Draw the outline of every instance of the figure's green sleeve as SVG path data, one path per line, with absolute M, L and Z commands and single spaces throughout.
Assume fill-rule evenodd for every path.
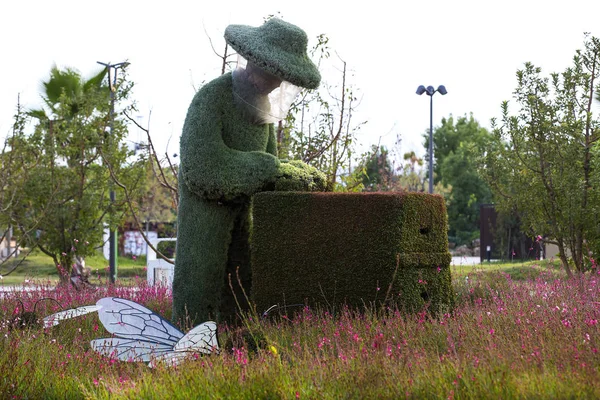
M 198 92 L 191 103 L 185 122 L 180 142 L 180 153 L 181 157 L 180 166 L 183 180 L 190 191 L 204 198 L 216 200 L 230 200 L 242 196 L 250 196 L 260 190 L 268 183 L 274 181 L 278 172 L 279 162 L 275 156 L 266 152 L 254 151 L 245 152 L 232 149 L 226 146 L 222 138 L 222 119 L 232 116 L 223 114 L 231 107 L 222 105 L 231 97 L 231 90 L 224 75 L 223 79 L 218 79 L 209 83 Z
M 278 152 L 276 134 L 274 124 L 269 124 L 269 139 L 267 145 L 267 151 L 268 153 L 273 155 L 276 157 L 278 156 Z

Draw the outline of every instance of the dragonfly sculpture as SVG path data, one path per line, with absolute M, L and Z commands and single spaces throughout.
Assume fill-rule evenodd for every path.
M 125 361 L 148 362 L 151 368 L 160 363 L 170 366 L 176 365 L 186 358 L 194 354 L 219 354 L 219 348 L 216 323 L 212 321 L 205 322 L 195 327 L 185 334 L 178 329 L 169 322 L 147 308 L 135 302 L 121 298 L 107 297 L 99 300 L 96 305 L 80 307 L 59 312 L 43 318 L 44 327 L 56 326 L 61 320 L 76 317 L 97 311 L 101 322 L 105 328 L 114 337 L 91 340 L 91 347 L 97 352 L 105 356 Z

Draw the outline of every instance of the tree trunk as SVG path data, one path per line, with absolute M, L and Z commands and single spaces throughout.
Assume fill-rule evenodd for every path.
M 69 255 L 63 255 L 58 259 L 59 263 L 56 264 L 57 270 L 58 271 L 61 283 L 65 283 L 69 282 L 70 277 L 73 263 L 73 258 Z
M 575 266 L 577 273 L 584 273 L 583 256 L 583 228 L 581 227 L 575 237 L 575 250 L 572 256 Z
M 559 257 L 564 268 L 568 278 L 572 278 L 572 273 L 566 256 L 564 243 L 562 239 L 558 239 Z

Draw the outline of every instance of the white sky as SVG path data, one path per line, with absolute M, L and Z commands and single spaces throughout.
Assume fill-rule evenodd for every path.
M 133 94 L 139 105 L 140 122 L 146 124 L 150 109 L 152 113 L 150 128 L 156 145 L 164 152 L 170 137 L 169 153 L 178 153 L 180 132 L 195 86 L 220 74 L 220 60 L 213 54 L 205 29 L 218 50 L 224 49 L 223 32 L 227 24 L 262 25 L 263 17 L 279 12 L 286 21 L 296 24 L 306 31 L 313 46 L 317 34 L 325 33 L 330 39 L 330 45 L 347 63 L 355 75 L 351 81 L 363 97 L 354 121 L 368 120 L 356 140 L 365 147 L 374 143 L 393 144 L 396 134 L 403 136 L 402 150 L 424 154 L 421 135 L 429 128 L 429 97 L 414 94 L 418 85 L 446 86 L 448 95 L 435 94 L 433 101 L 434 126 L 446 115 L 462 116 L 471 112 L 482 125 L 488 127 L 490 118 L 500 116 L 500 103 L 510 99 L 516 84 L 515 72 L 528 60 L 541 67 L 546 72 L 560 72 L 569 65 L 576 49 L 581 48 L 585 31 L 600 37 L 600 0 L 547 1 L 515 0 L 495 1 L 439 0 L 404 2 L 372 0 L 364 2 L 320 1 L 193 1 L 107 0 L 98 2 L 59 0 L 19 0 L 0 3 L 0 138 L 10 133 L 18 93 L 25 108 L 40 107 L 41 82 L 46 79 L 53 64 L 76 68 L 87 78 L 100 69 L 95 61 L 112 62 L 130 61 L 130 77 L 136 84 Z M 339 76 L 324 74 L 324 81 L 337 84 Z M 132 128 L 131 139 L 136 140 L 142 136 Z

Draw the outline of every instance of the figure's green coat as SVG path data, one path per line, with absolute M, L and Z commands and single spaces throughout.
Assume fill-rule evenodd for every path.
M 325 176 L 313 168 L 298 162 L 282 163 L 276 158 L 277 146 L 273 124 L 254 125 L 247 122 L 235 105 L 232 90 L 232 76 L 229 72 L 204 86 L 195 96 L 189 108 L 180 141 L 180 159 L 178 227 L 173 293 L 174 321 L 179 322 L 188 317 L 193 324 L 204 320 L 229 317 L 237 311 L 227 278 L 230 273 L 240 302 L 245 301 L 238 289 L 236 270 L 239 266 L 239 276 L 246 290 L 250 288 L 250 274 L 248 241 L 250 196 L 261 190 L 322 190 L 325 182 Z

